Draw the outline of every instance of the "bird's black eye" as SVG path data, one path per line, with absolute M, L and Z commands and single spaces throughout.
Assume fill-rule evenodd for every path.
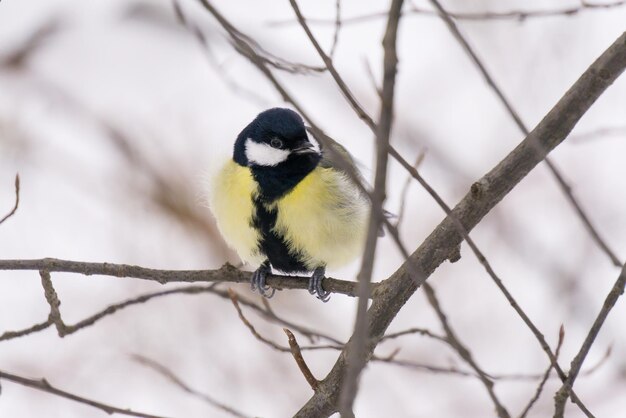
M 278 138 L 272 138 L 270 142 L 270 144 L 273 148 L 277 148 L 279 149 L 283 147 L 283 141 Z

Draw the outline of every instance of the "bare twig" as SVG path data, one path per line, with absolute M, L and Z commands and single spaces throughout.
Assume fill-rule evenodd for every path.
M 396 46 L 397 36 L 403 0 L 392 0 L 390 7 L 386 30 L 382 42 L 384 50 L 383 67 L 383 80 L 380 111 L 376 132 L 376 169 L 373 192 L 371 196 L 371 210 L 366 241 L 360 271 L 358 275 L 358 301 L 356 321 L 352 338 L 354 348 L 348 359 L 348 365 L 340 396 L 339 411 L 342 416 L 348 417 L 353 415 L 352 408 L 358 388 L 358 381 L 362 370 L 367 362 L 368 350 L 366 346 L 368 341 L 367 317 L 368 302 L 370 298 L 372 273 L 379 232 L 384 217 L 383 206 L 386 195 L 386 188 L 388 152 L 394 113 L 394 108 L 393 104 L 398 60 Z M 304 20 L 297 7 L 295 0 L 290 0 L 300 22 Z
M 585 132 L 578 134 L 572 135 L 570 142 L 575 144 L 584 143 L 595 139 L 602 138 L 610 136 L 621 136 L 622 138 L 626 137 L 626 126 L 609 126 Z
M 395 223 L 395 227 L 399 228 L 404 217 L 406 203 L 408 195 L 409 187 L 413 178 L 413 176 L 409 173 L 401 191 L 401 196 L 400 205 L 397 218 Z M 415 162 L 412 167 L 417 171 L 419 167 L 424 159 L 426 152 L 425 150 L 422 150 L 417 157 Z
M 49 258 L 42 259 L 20 260 L 0 260 L 0 270 L 44 270 L 48 272 L 64 272 L 80 274 L 88 276 L 93 275 L 102 275 L 116 277 L 128 277 L 158 282 L 162 284 L 180 282 L 193 283 L 212 282 L 249 283 L 252 273 L 239 270 L 227 263 L 217 270 L 161 270 L 123 264 L 82 262 Z M 277 289 L 307 289 L 309 277 L 272 275 L 268 277 L 267 284 Z M 329 291 L 356 297 L 356 283 L 327 277 L 324 282 L 324 288 Z M 378 285 L 374 284 L 374 288 Z
M 244 324 L 250 331 L 255 338 L 269 346 L 279 351 L 284 352 L 291 352 L 290 349 L 279 345 L 268 339 L 259 334 L 255 328 L 248 320 L 244 315 L 239 305 L 237 295 L 232 289 L 228 289 L 229 296 L 237 312 L 240 319 Z
M 373 89 L 376 93 L 379 98 L 382 98 L 382 92 L 378 84 L 374 75 L 373 70 L 369 61 L 365 56 L 363 60 L 364 65 L 367 77 L 368 77 L 371 85 Z
M 301 350 L 299 346 L 295 337 L 291 331 L 284 327 L 283 330 L 287 336 L 291 353 L 295 360 L 300 370 L 311 387 L 316 392 L 319 382 L 313 375 L 305 361 L 302 355 Z
M 256 329 L 244 315 L 239 304 L 239 298 L 236 292 L 231 289 L 228 289 L 228 295 L 237 312 L 240 319 L 256 339 L 278 351 L 285 352 L 291 352 L 291 349 L 277 344 L 260 334 Z M 338 345 L 318 345 L 299 347 L 302 350 L 324 350 L 326 349 L 341 350 L 344 344 L 340 344 Z
M 605 10 L 620 7 L 626 5 L 626 0 L 619 0 L 617 1 L 602 3 L 588 3 L 584 1 L 577 6 L 540 10 L 514 10 L 499 12 L 449 12 L 449 15 L 456 20 L 465 20 L 479 22 L 489 22 L 507 20 L 513 20 L 519 22 L 524 22 L 530 19 L 569 16 L 577 15 L 583 12 L 595 10 Z M 371 13 L 357 16 L 345 17 L 342 20 L 344 24 L 351 24 L 368 22 L 374 19 L 385 18 L 387 15 L 387 10 L 383 12 Z M 418 15 L 430 17 L 434 17 L 438 16 L 438 12 L 428 9 L 413 5 L 404 10 L 403 16 Z M 329 19 L 309 19 L 309 24 L 328 25 L 334 24 L 334 21 Z M 291 25 L 296 23 L 292 20 L 269 21 L 270 26 L 276 26 Z
M 446 335 L 446 339 L 448 343 L 471 368 L 475 371 L 476 375 L 485 387 L 495 407 L 498 417 L 503 418 L 509 418 L 510 414 L 502 404 L 495 393 L 494 388 L 494 384 L 492 380 L 480 367 L 476 362 L 468 348 L 459 340 L 449 323 L 447 318 L 443 311 L 437 298 L 434 288 L 427 283 L 423 283 L 423 287 L 430 304 L 433 307 Z
M 525 418 L 530 410 L 539 398 L 548 379 L 554 367 L 551 362 L 539 383 L 535 393 L 526 406 L 518 418 Z M 564 329 L 563 325 L 560 326 L 557 344 L 555 351 L 555 357 L 558 361 L 558 359 L 560 352 L 564 339 Z
M 624 265 L 618 278 L 606 298 L 602 307 L 583 343 L 579 351 L 572 361 L 567 379 L 555 395 L 555 409 L 554 418 L 562 418 L 564 414 L 565 405 L 575 381 L 586 357 L 598 334 L 610 312 L 619 298 L 624 292 L 626 284 L 626 265 Z
M 19 174 L 16 174 L 15 180 L 14 185 L 15 183 L 15 202 L 13 207 L 12 210 L 1 219 L 0 220 L 0 225 L 16 213 L 17 210 L 19 205 L 20 195 L 20 181 Z
M 245 87 L 236 81 L 233 76 L 219 64 L 204 33 L 199 26 L 189 19 L 183 10 L 180 4 L 177 0 L 173 0 L 172 2 L 177 22 L 184 26 L 185 29 L 193 35 L 201 46 L 203 52 L 209 63 L 215 72 L 230 89 L 235 93 L 248 99 L 258 105 L 265 107 L 270 103 L 263 97 L 258 94 L 253 90 Z
M 333 59 L 336 48 L 338 44 L 340 30 L 341 30 L 342 21 L 341 16 L 341 0 L 336 0 L 335 7 L 336 11 L 335 16 L 335 23 L 334 21 L 335 26 L 332 44 L 329 53 L 331 60 Z
M 477 68 L 523 134 L 528 137 L 529 131 L 519 115 L 489 72 L 483 63 L 458 28 L 448 12 L 442 6 L 438 0 L 430 0 L 448 27 L 455 38 L 469 56 Z M 574 196 L 571 188 L 567 183 L 562 175 L 550 158 L 546 156 L 545 161 L 563 193 L 572 206 L 588 232 L 599 247 L 608 257 L 615 266 L 621 267 L 622 263 L 615 253 L 608 245 L 591 222 L 588 216 L 582 208 L 580 204 Z M 538 152 L 544 152 L 540 148 Z
M 224 404 L 214 399 L 214 398 L 191 387 L 187 384 L 171 370 L 154 360 L 139 354 L 132 354 L 131 358 L 138 363 L 153 370 L 168 380 L 173 384 L 185 392 L 193 396 L 202 400 L 213 407 L 216 408 L 233 416 L 241 418 L 246 418 L 250 415 L 245 415 L 231 407 Z
M 380 339 L 379 343 L 384 341 L 401 337 L 406 335 L 417 334 L 431 338 L 448 344 L 448 340 L 443 336 L 435 334 L 428 329 L 420 328 L 411 328 L 409 329 L 393 333 L 386 334 Z
M 266 65 L 278 70 L 294 74 L 302 74 L 317 73 L 326 71 L 325 67 L 310 66 L 305 64 L 290 62 L 273 54 L 265 49 L 255 40 L 251 37 L 240 32 L 231 25 L 231 30 L 235 33 L 237 37 L 245 41 L 249 47 L 253 49 L 259 58 Z M 194 34 L 204 46 L 207 46 L 204 36 L 197 26 L 189 22 L 184 14 L 180 5 L 177 0 L 173 0 L 174 9 L 176 16 L 183 24 L 191 29 Z M 199 0 L 204 4 L 208 0 Z M 236 49 L 238 45 L 234 45 Z
M 45 379 L 30 379 L 2 371 L 0 371 L 0 379 L 5 379 L 21 385 L 43 391 L 45 392 L 99 409 L 109 414 L 117 414 L 129 416 L 148 418 L 165 418 L 161 416 L 133 411 L 129 409 L 124 409 L 96 401 L 73 394 L 54 387 Z

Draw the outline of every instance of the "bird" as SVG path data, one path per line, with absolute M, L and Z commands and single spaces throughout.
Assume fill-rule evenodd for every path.
M 331 294 L 322 287 L 327 267 L 333 269 L 351 262 L 361 254 L 365 243 L 370 206 L 367 196 L 337 160 L 354 164 L 347 151 L 337 143 L 321 145 L 310 140 L 303 120 L 299 114 L 287 108 L 271 108 L 260 113 L 239 133 L 234 144 L 232 156 L 214 177 L 209 203 L 219 231 L 229 246 L 235 250 L 244 262 L 258 266 L 251 278 L 251 288 L 268 298 L 273 296 L 275 290 L 266 285 L 266 279 L 275 270 L 286 274 L 311 273 L 308 285 L 309 292 L 324 302 L 329 300 Z M 335 152 L 328 152 L 331 145 Z

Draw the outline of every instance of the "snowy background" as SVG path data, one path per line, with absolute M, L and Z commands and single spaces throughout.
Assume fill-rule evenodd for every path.
M 206 178 L 229 154 L 236 135 L 260 110 L 284 104 L 262 75 L 232 49 L 217 22 L 194 1 L 180 2 L 186 16 L 200 27 L 207 39 L 207 50 L 177 22 L 170 1 L 1 0 L 0 15 L 0 216 L 13 207 L 13 178 L 18 171 L 22 181 L 20 208 L 15 216 L 0 226 L 0 259 L 48 257 L 129 264 L 168 269 L 204 269 L 239 260 L 224 245 L 204 204 Z M 169 296 L 124 310 L 62 340 L 53 329 L 0 343 L 0 370 L 36 378 L 44 377 L 58 388 L 121 407 L 173 417 L 228 416 L 171 385 L 166 379 L 134 361 L 130 356 L 138 352 L 174 370 L 189 385 L 251 416 L 290 417 L 312 394 L 290 355 L 280 353 L 256 340 L 240 322 L 230 301 L 206 294 Z M 524 137 L 439 18 L 409 14 L 401 21 L 395 123 L 392 141 L 409 162 L 426 152 L 419 172 L 453 206 L 476 180 L 505 156 Z M 545 165 L 540 165 L 471 233 L 506 285 L 554 347 L 561 323 L 566 329 L 560 364 L 567 369 L 619 272 L 592 241 Z M 582 11 L 574 15 L 516 20 L 462 21 L 458 23 L 528 126 L 534 127 L 592 61 L 626 29 L 626 6 Z M 624 75 L 602 96 L 552 156 L 600 233 L 623 260 L 626 255 L 626 79 Z M 465 245 L 459 263 L 442 265 L 431 278 L 451 323 L 485 371 L 492 374 L 543 373 L 549 360 Z M 364 375 L 355 410 L 358 417 L 493 417 L 493 405 L 479 379 L 434 373 L 371 362 Z M 582 368 L 587 371 L 613 349 L 597 370 L 575 382 L 577 393 L 597 417 L 620 417 L 626 407 L 626 302 L 618 301 Z M 365 177 L 372 178 L 373 135 L 346 104 L 329 74 L 277 74 L 323 129 L 346 146 L 362 164 Z M 286 1 L 214 1 L 214 5 L 241 30 L 274 54 L 293 62 L 322 65 Z M 335 57 L 336 66 L 370 114 L 377 114 L 378 99 L 365 64 L 380 81 L 384 17 L 343 24 Z M 164 287 L 156 283 L 107 277 L 53 274 L 65 322 L 72 324 L 113 303 Z M 345 341 L 351 333 L 357 301 L 337 294 L 325 305 L 302 291 L 278 292 L 271 305 L 281 317 L 316 328 Z M 49 312 L 37 272 L 0 272 L 0 332 L 21 329 L 45 320 Z M 2 380 L 0 417 L 100 417 L 104 412 Z M 415 182 L 410 186 L 401 236 L 413 250 L 444 217 L 442 210 Z M 397 358 L 431 365 L 467 368 L 454 352 L 441 343 L 415 335 L 381 344 L 376 353 L 387 356 L 399 347 Z M 508 11 L 515 9 L 551 10 L 580 5 L 574 1 L 447 1 L 443 5 L 456 12 Z M 419 290 L 392 323 L 390 331 L 425 326 L 439 333 L 439 324 Z M 515 416 L 534 393 L 537 381 L 503 379 L 496 382 L 496 393 Z M 305 16 L 327 21 L 311 25 L 326 49 L 332 44 L 335 1 L 300 1 Z M 403 262 L 389 238 L 382 238 L 373 280 L 383 280 Z M 5 60 L 35 32 L 52 24 L 55 29 L 17 66 Z M 398 213 L 406 173 L 391 161 L 387 209 Z M 344 18 L 386 11 L 387 2 L 343 0 Z M 322 379 L 335 361 L 336 351 L 304 352 L 314 374 Z M 529 416 L 544 417 L 553 413 L 552 395 L 561 386 L 554 377 Z M 282 327 L 245 312 L 262 335 L 286 346 Z M 357 262 L 331 276 L 353 280 L 358 269 Z M 575 406 L 568 406 L 568 417 L 583 416 Z M 244 285 L 234 289 L 258 301 Z M 428 1 L 416 0 L 415 4 L 429 9 Z

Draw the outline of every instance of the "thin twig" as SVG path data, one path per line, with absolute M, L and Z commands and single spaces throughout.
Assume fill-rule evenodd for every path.
M 450 325 L 448 320 L 442 309 L 435 292 L 434 288 L 427 283 L 423 283 L 423 287 L 429 302 L 433 308 L 443 328 L 446 335 L 446 339 L 449 344 L 470 367 L 475 371 L 477 376 L 485 387 L 495 407 L 498 417 L 503 418 L 509 418 L 510 414 L 500 401 L 494 391 L 494 384 L 492 380 L 480 367 L 476 362 L 468 348 L 461 342 Z
M 374 75 L 373 70 L 369 61 L 365 56 L 363 60 L 364 65 L 367 77 L 368 77 L 371 85 L 373 89 L 376 93 L 378 97 L 378 98 L 382 98 L 382 92 L 378 84 Z
M 192 295 L 204 293 L 210 293 L 225 299 L 230 300 L 229 292 L 215 288 L 215 283 L 207 286 L 185 286 L 158 292 L 147 293 L 109 306 L 95 314 L 89 316 L 73 325 L 64 324 L 64 335 L 68 335 L 94 324 L 104 317 L 111 315 L 127 307 L 147 302 L 156 298 L 178 294 L 187 294 Z M 238 303 L 255 311 L 268 321 L 289 327 L 297 331 L 311 340 L 326 340 L 333 344 L 310 347 L 302 347 L 303 350 L 327 348 L 340 349 L 345 345 L 339 340 L 322 332 L 300 325 L 282 318 L 265 305 L 265 309 L 250 301 L 239 296 Z M 22 330 L 16 331 L 7 331 L 0 335 L 0 341 L 9 340 L 42 331 L 53 325 L 52 319 L 48 318 L 47 320 Z
M 295 360 L 300 370 L 311 387 L 315 391 L 318 389 L 319 382 L 313 375 L 311 371 L 305 361 L 302 355 L 301 350 L 299 346 L 295 337 L 291 331 L 284 327 L 283 330 L 287 336 L 291 353 Z
M 54 387 L 45 379 L 30 379 L 6 372 L 0 370 L 0 379 L 5 379 L 21 385 L 43 391 L 45 392 L 99 409 L 109 414 L 117 414 L 129 416 L 148 418 L 165 418 L 162 416 L 149 414 L 130 410 L 117 407 L 96 401 L 73 394 Z
M 386 334 L 381 338 L 379 342 L 383 342 L 383 341 L 397 338 L 408 335 L 417 334 L 431 338 L 448 344 L 448 340 L 443 336 L 435 334 L 428 329 L 420 328 L 411 328 L 409 329 L 393 333 Z
M 506 97 L 503 92 L 469 43 L 465 36 L 462 34 L 448 12 L 442 6 L 438 0 L 429 0 L 437 10 L 453 35 L 471 59 L 477 68 L 523 134 L 528 137 L 529 130 L 511 103 Z M 546 156 L 544 160 L 557 182 L 559 187 L 578 215 L 586 229 L 598 246 L 607 256 L 615 266 L 621 267 L 622 263 L 615 253 L 608 245 L 596 229 L 578 201 L 574 196 L 571 188 L 550 158 Z M 539 149 L 538 152 L 544 152 L 544 150 Z
M 277 344 L 259 334 L 255 328 L 248 320 L 244 315 L 239 305 L 237 295 L 232 289 L 228 289 L 229 296 L 237 312 L 240 319 L 249 330 L 255 338 L 269 346 L 279 351 L 284 352 L 291 352 L 290 349 Z
M 401 192 L 400 206 L 399 209 L 397 219 L 395 223 L 395 227 L 399 228 L 404 217 L 405 209 L 408 195 L 409 187 L 413 178 L 413 176 L 409 173 L 406 179 Z M 417 157 L 415 162 L 412 167 L 417 171 L 419 167 L 424 159 L 426 152 L 425 150 L 422 150 Z
M 554 367 L 552 363 L 550 363 L 537 387 L 535 393 L 526 406 L 518 418 L 525 418 L 530 410 L 539 398 L 548 379 Z M 564 339 L 564 329 L 563 325 L 560 326 L 557 344 L 555 351 L 555 357 L 557 361 L 561 350 Z
M 173 384 L 185 392 L 193 396 L 202 400 L 213 407 L 239 418 L 246 418 L 251 416 L 245 415 L 231 407 L 224 404 L 214 399 L 214 398 L 191 387 L 187 384 L 171 370 L 154 360 L 139 354 L 132 354 L 131 358 L 139 364 L 151 369 L 167 379 Z
M 14 185 L 15 183 L 15 202 L 13 207 L 12 210 L 1 219 L 0 220 L 0 225 L 16 213 L 17 210 L 19 205 L 20 195 L 20 181 L 19 174 L 16 174 L 15 180 Z
M 575 381 L 586 357 L 605 321 L 618 299 L 624 292 L 626 284 L 626 263 L 622 269 L 620 274 L 606 298 L 600 311 L 586 337 L 579 351 L 572 361 L 567 379 L 555 395 L 555 409 L 554 418 L 562 418 L 564 414 L 565 405 Z
M 241 39 L 245 40 L 249 47 L 253 49 L 257 55 L 264 63 L 272 68 L 289 73 L 296 74 L 304 74 L 317 73 L 326 71 L 326 67 L 319 67 L 298 63 L 291 62 L 277 56 L 263 48 L 255 39 L 240 32 L 231 26 L 231 30 Z M 173 4 L 176 18 L 191 29 L 195 37 L 199 39 L 204 46 L 208 45 L 202 33 L 197 26 L 188 22 L 184 13 L 180 5 L 177 0 L 173 0 Z M 199 0 L 203 3 L 207 0 Z
M 609 9 L 623 6 L 626 4 L 626 0 L 618 0 L 618 1 L 603 3 L 592 3 L 582 2 L 577 6 L 540 10 L 514 10 L 499 12 L 449 12 L 449 15 L 456 20 L 464 20 L 487 23 L 505 20 L 510 20 L 521 22 L 537 18 L 542 18 L 572 16 L 577 15 L 585 11 Z M 365 23 L 372 20 L 386 17 L 388 13 L 386 11 L 348 17 L 342 18 L 343 24 Z M 404 10 L 403 15 L 407 16 L 414 15 L 432 17 L 437 17 L 438 13 L 432 10 L 423 8 L 414 5 Z M 319 25 L 332 25 L 335 21 L 328 19 L 309 19 L 309 23 Z M 292 25 L 296 23 L 292 20 L 278 20 L 267 22 L 271 26 L 275 26 Z
M 336 11 L 335 12 L 335 26 L 332 44 L 329 53 L 331 60 L 333 59 L 337 47 L 342 23 L 341 14 L 341 0 L 336 0 L 335 7 Z
M 220 65 L 211 48 L 206 36 L 199 26 L 188 18 L 177 0 L 173 0 L 172 3 L 176 19 L 189 32 L 193 35 L 201 46 L 204 54 L 208 62 L 216 73 L 222 80 L 234 93 L 246 98 L 258 105 L 264 107 L 268 107 L 269 102 L 255 91 L 247 88 L 242 85 L 227 71 Z
M 588 141 L 611 136 L 619 136 L 623 138 L 626 137 L 626 126 L 610 126 L 608 127 L 604 127 L 589 131 L 577 134 L 573 134 L 571 137 L 570 142 L 574 144 L 586 143 Z

